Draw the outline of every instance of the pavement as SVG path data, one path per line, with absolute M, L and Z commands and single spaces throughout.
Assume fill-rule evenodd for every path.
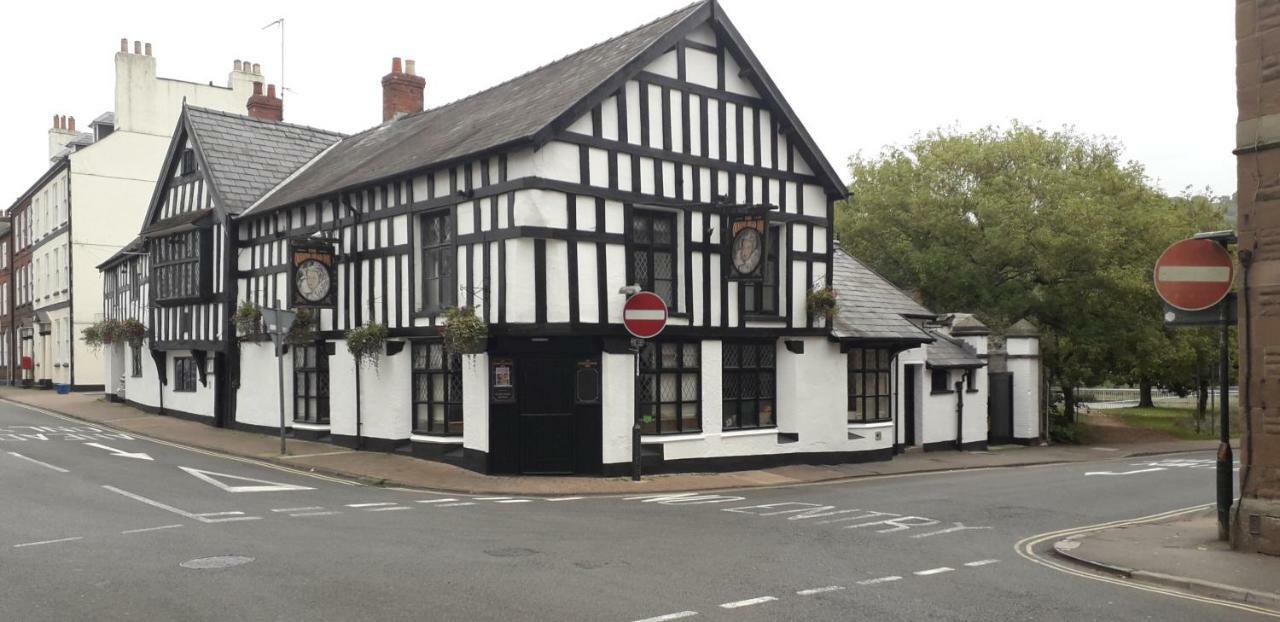
M 1263 607 L 1280 613 L 1280 557 L 1234 551 L 1227 542 L 1219 541 L 1216 509 L 1208 508 L 1183 514 L 1158 522 L 1132 524 L 1068 537 L 1056 542 L 1053 547 L 1057 555 L 1083 565 L 1128 579 Z
M 642 482 L 633 482 L 628 478 L 521 476 L 489 476 L 451 465 L 391 453 L 356 451 L 325 443 L 288 439 L 288 455 L 279 454 L 279 437 L 213 427 L 203 423 L 146 413 L 126 405 L 106 401 L 100 394 L 80 393 L 61 395 L 48 391 L 0 386 L 0 399 L 40 408 L 129 433 L 317 472 L 354 479 L 371 484 L 479 494 L 518 494 L 569 495 L 714 490 L 804 484 L 868 477 L 970 469 L 1081 462 L 1107 457 L 1116 458 L 1215 449 L 1217 442 L 1171 440 L 1100 447 L 1060 446 L 1029 447 L 1013 445 L 972 452 L 945 451 L 935 452 L 910 451 L 890 461 L 826 466 L 798 465 L 732 472 L 654 475 L 644 477 Z
M 1020 547 L 1079 526 L 1113 522 L 1213 502 L 1213 451 L 1131 458 L 1118 451 L 1087 451 L 1088 460 L 1005 468 L 959 470 L 730 491 L 658 493 L 639 485 L 614 495 L 469 494 L 378 486 L 159 439 L 206 426 L 140 415 L 128 408 L 100 408 L 118 429 L 0 401 L 0 619 L 30 622 L 81 620 L 429 620 L 647 622 L 683 619 L 742 622 L 774 620 L 843 621 L 1079 620 L 1197 622 L 1258 620 L 1258 611 L 1206 597 L 1189 600 L 1113 582 L 1081 578 L 1049 564 L 1053 546 Z M 210 443 L 270 455 L 275 448 L 270 437 L 217 435 Z M 330 445 L 295 443 L 295 451 L 335 451 Z M 123 429 L 126 425 L 145 430 L 146 437 Z

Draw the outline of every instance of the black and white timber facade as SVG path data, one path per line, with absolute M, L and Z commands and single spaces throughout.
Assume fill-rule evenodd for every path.
M 143 318 L 149 329 L 144 369 L 113 370 L 129 402 L 226 426 L 266 430 L 276 422 L 275 360 L 269 343 L 238 340 L 230 318 L 243 300 L 267 307 L 290 300 L 289 244 L 300 239 L 333 246 L 337 304 L 317 311 L 316 344 L 293 348 L 286 361 L 286 390 L 295 434 L 373 450 L 404 451 L 493 473 L 617 473 L 630 469 L 632 424 L 640 422 L 646 468 L 672 469 L 886 459 L 902 444 L 927 444 L 928 434 L 910 440 L 898 412 L 927 407 L 926 400 L 909 401 L 899 387 L 912 352 L 926 366 L 926 351 L 944 336 L 958 380 L 985 366 L 986 332 L 948 331 L 924 308 L 884 310 L 903 326 L 895 332 L 862 327 L 853 307 L 882 304 L 840 291 L 841 312 L 831 323 L 807 312 L 808 292 L 832 286 L 844 257 L 833 240 L 833 205 L 846 195 L 843 184 L 733 25 L 715 2 L 702 2 L 452 104 L 398 116 L 355 136 L 187 107 L 138 241 L 106 263 L 106 316 Z M 633 284 L 662 296 L 670 309 L 669 327 L 641 351 L 639 377 L 622 322 L 623 288 Z M 471 306 L 489 326 L 485 353 L 449 356 L 440 339 L 443 310 Z M 729 231 L 744 213 L 761 218 L 764 245 L 758 279 L 737 281 L 730 273 Z M 986 444 L 986 394 L 975 389 L 960 420 L 953 400 L 940 409 L 959 445 Z M 343 342 L 346 331 L 374 323 L 386 326 L 391 339 L 376 368 L 358 367 Z

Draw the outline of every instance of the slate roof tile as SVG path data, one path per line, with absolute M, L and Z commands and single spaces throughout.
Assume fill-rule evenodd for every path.
M 836 248 L 833 253 L 833 287 L 837 294 L 837 312 L 833 320 L 833 332 L 837 338 L 850 339 L 899 340 L 921 342 L 929 342 L 934 338 L 907 318 L 932 318 L 935 314 L 915 301 L 884 278 L 841 249 Z

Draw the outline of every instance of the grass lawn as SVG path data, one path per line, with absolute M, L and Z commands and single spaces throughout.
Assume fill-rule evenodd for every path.
M 1133 407 L 1106 411 L 1116 416 L 1131 427 L 1156 430 L 1168 433 L 1181 439 L 1218 439 L 1216 419 L 1207 414 L 1201 425 L 1201 431 L 1197 434 L 1194 409 L 1172 408 L 1147 408 Z M 1233 437 L 1238 437 L 1240 421 L 1237 413 L 1233 409 L 1231 425 Z

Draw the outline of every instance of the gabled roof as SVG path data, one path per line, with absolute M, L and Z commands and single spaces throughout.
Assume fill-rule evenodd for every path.
M 838 247 L 833 252 L 832 282 L 837 298 L 837 312 L 833 319 L 833 335 L 840 339 L 899 341 L 922 343 L 934 338 L 907 318 L 931 318 L 935 315 L 885 279 Z
M 299 168 L 343 137 L 340 133 L 304 126 L 265 120 L 192 106 L 184 106 L 183 116 L 208 172 L 208 181 L 213 186 L 221 208 L 232 214 L 236 214 L 248 207 Z
M 973 347 L 959 339 L 937 331 L 928 331 L 936 339 L 926 347 L 926 362 L 929 367 L 938 368 L 969 368 L 984 367 L 986 363 Z
M 797 145 L 809 158 L 830 193 L 845 193 L 843 183 L 816 146 L 755 57 L 714 0 L 706 0 L 681 9 L 617 37 L 575 53 L 486 90 L 443 106 L 395 119 L 344 140 L 295 175 L 253 208 L 255 212 L 275 209 L 403 174 L 522 144 L 539 145 L 621 87 L 628 75 L 642 68 L 710 18 L 727 45 L 739 55 L 744 68 L 752 69 L 763 98 L 779 109 L 792 125 Z
M 136 237 L 126 245 L 95 267 L 100 271 L 110 269 L 139 254 L 145 247 L 144 238 L 140 237 Z

